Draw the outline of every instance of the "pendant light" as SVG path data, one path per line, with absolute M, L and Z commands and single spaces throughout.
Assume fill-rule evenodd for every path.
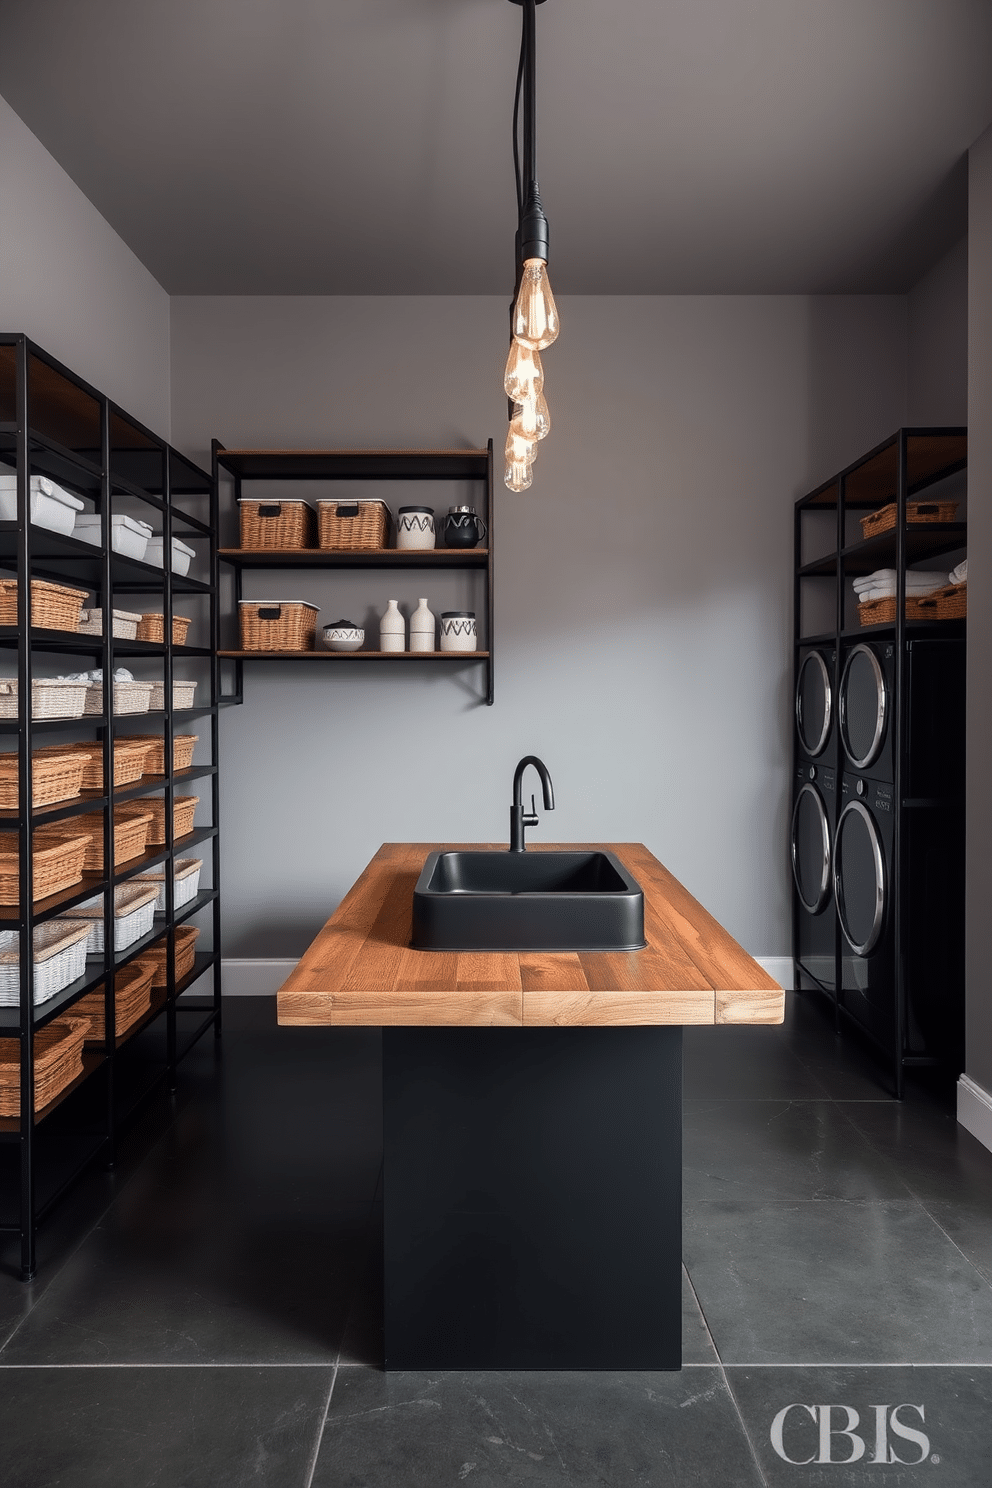
M 538 444 L 550 431 L 550 416 L 544 393 L 544 373 L 540 354 L 556 340 L 559 330 L 558 314 L 547 273 L 549 232 L 537 182 L 535 122 L 536 102 L 536 6 L 544 0 L 510 0 L 523 8 L 522 32 L 513 115 L 513 154 L 518 213 L 515 298 L 511 313 L 511 343 L 504 376 L 504 389 L 512 408 L 505 450 L 506 462 L 505 485 L 515 492 L 530 488 Z M 520 145 L 521 101 L 523 105 L 523 160 Z

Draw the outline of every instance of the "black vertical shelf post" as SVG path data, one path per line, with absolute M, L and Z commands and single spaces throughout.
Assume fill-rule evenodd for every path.
M 31 1280 L 35 1274 L 34 1095 L 33 940 L 34 935 L 32 814 L 33 808 L 32 754 L 33 680 L 31 637 L 31 533 L 28 348 L 23 337 L 17 347 L 16 438 L 17 471 L 18 661 L 19 736 L 18 745 L 19 980 L 20 1154 L 21 1276 Z

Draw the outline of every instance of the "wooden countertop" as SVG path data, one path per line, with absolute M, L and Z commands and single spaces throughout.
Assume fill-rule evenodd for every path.
M 642 844 L 530 844 L 527 851 L 598 847 L 616 853 L 644 889 L 646 949 L 634 952 L 522 953 L 466 953 L 421 951 L 410 948 L 413 891 L 427 855 L 436 850 L 505 850 L 505 844 L 384 844 L 305 953 L 278 993 L 278 1022 L 288 1025 L 491 1025 L 508 1026 L 692 1024 L 779 1024 L 784 1017 L 784 992 Z

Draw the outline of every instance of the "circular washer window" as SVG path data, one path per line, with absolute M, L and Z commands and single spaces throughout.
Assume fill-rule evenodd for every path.
M 883 672 L 874 650 L 866 644 L 859 644 L 852 649 L 846 660 L 840 687 L 840 727 L 845 750 L 856 767 L 862 770 L 875 760 L 880 750 L 885 730 L 887 711 L 887 689 Z
M 822 797 L 813 785 L 807 783 L 802 786 L 797 796 L 793 815 L 791 853 L 794 879 L 799 897 L 805 909 L 811 914 L 820 914 L 829 899 L 831 858 L 829 826 Z
M 834 847 L 834 891 L 840 925 L 847 940 L 857 955 L 868 955 L 874 947 L 881 932 L 885 910 L 885 870 L 881 844 L 876 826 L 869 812 L 861 802 L 852 802 L 845 807 L 838 823 Z
M 797 730 L 804 750 L 813 757 L 819 755 L 826 745 L 829 735 L 832 713 L 832 688 L 829 672 L 821 654 L 815 651 L 807 654 L 801 665 L 796 686 L 795 709 Z

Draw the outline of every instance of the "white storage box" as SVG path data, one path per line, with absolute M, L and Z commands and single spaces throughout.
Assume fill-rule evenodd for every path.
M 198 894 L 202 860 L 192 859 L 181 859 L 176 862 L 174 874 L 174 908 L 179 909 L 193 900 Z M 156 886 L 158 895 L 155 907 L 157 913 L 166 913 L 166 882 L 164 872 L 140 875 L 134 882 Z
M 152 705 L 150 700 L 155 683 L 136 681 L 114 681 L 114 710 L 116 716 L 147 713 Z M 103 713 L 103 682 L 91 682 L 86 683 L 85 715 L 98 715 Z
M 117 887 L 114 892 L 115 913 L 114 947 L 117 952 L 126 949 L 153 930 L 157 894 L 157 886 L 136 880 Z M 74 910 L 74 914 L 87 919 L 88 939 L 85 954 L 89 956 L 104 955 L 104 911 L 103 896 L 101 895 Z
M 113 515 L 112 520 L 112 549 L 122 555 L 141 561 L 146 561 L 146 550 L 153 531 L 150 525 L 124 515 Z M 76 536 L 87 542 L 99 547 L 101 543 L 101 518 L 99 514 L 88 514 L 76 520 Z
M 194 706 L 194 696 L 197 685 L 196 681 L 173 680 L 173 709 L 179 709 L 190 708 Z M 150 711 L 164 711 L 164 681 L 158 681 L 153 684 L 149 706 Z
M 114 609 L 113 613 L 112 634 L 116 639 L 132 640 L 136 639 L 138 625 L 141 619 L 140 614 Z M 101 608 L 84 609 L 81 612 L 79 630 L 80 634 L 102 635 L 102 625 L 103 613 Z
M 72 535 L 77 513 L 84 510 L 84 502 L 46 477 L 34 475 L 30 477 L 30 520 L 32 524 L 65 535 Z M 16 473 L 0 474 L 0 520 L 17 521 Z
M 33 1000 L 37 1004 L 48 1000 L 84 974 L 90 926 L 86 921 L 54 919 L 36 927 L 33 936 L 34 957 Z M 0 1006 L 15 1006 L 19 1004 L 19 971 L 20 937 L 17 931 L 2 931 L 0 935 Z
M 181 576 L 188 574 L 191 561 L 196 551 L 173 536 L 172 543 L 172 571 L 174 575 Z M 162 536 L 153 536 L 148 540 L 145 561 L 158 567 L 163 567 L 163 558 L 164 540 Z
M 59 678 L 45 678 L 32 680 L 32 719 L 77 718 L 83 716 L 89 692 L 89 684 L 84 681 L 72 681 Z M 0 679 L 0 718 L 14 718 L 18 716 L 18 680 L 14 679 Z

